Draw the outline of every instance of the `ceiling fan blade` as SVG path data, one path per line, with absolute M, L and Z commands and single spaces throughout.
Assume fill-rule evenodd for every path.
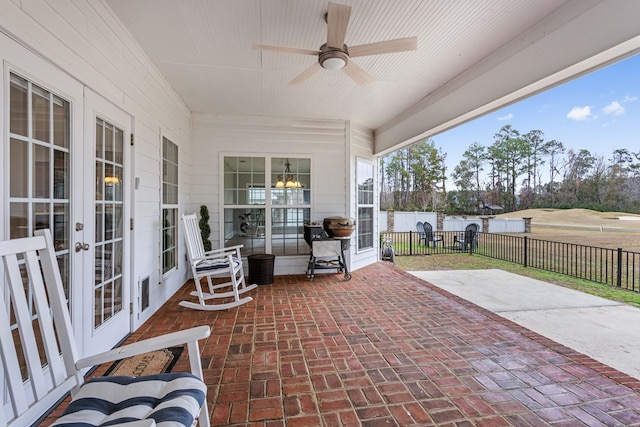
M 374 81 L 373 77 L 372 77 L 366 72 L 352 61 L 349 60 L 345 66 L 342 70 L 352 79 L 361 86 L 367 85 Z
M 349 57 L 355 57 L 373 55 L 399 52 L 417 50 L 417 37 L 406 37 L 408 38 L 403 38 L 383 41 L 349 47 Z
M 328 2 L 327 23 L 327 46 L 335 48 L 342 49 L 343 47 L 351 11 L 351 6 Z
M 287 84 L 290 85 L 294 85 L 302 82 L 310 77 L 315 73 L 321 69 L 322 69 L 321 65 L 317 62 L 315 62 L 312 66 L 307 69 L 297 76 Z
M 264 50 L 280 52 L 295 54 L 314 55 L 318 55 L 321 51 L 306 49 L 274 45 L 254 44 L 252 49 L 260 50 Z

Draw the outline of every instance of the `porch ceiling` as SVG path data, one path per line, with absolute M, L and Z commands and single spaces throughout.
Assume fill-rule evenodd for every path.
M 483 1 L 419 0 L 334 0 L 353 6 L 345 42 L 351 46 L 388 39 L 418 36 L 418 51 L 355 58 L 354 62 L 376 79 L 362 88 L 340 71 L 321 70 L 301 84 L 291 86 L 286 84 L 315 62 L 315 57 L 251 49 L 254 43 L 272 44 L 317 50 L 326 40 L 326 0 L 104 0 L 124 24 L 192 112 L 241 115 L 351 120 L 376 130 L 376 153 L 383 153 L 423 136 L 429 136 L 576 75 L 635 52 L 638 42 L 601 57 L 593 57 L 639 35 L 640 2 L 601 0 L 490 0 Z

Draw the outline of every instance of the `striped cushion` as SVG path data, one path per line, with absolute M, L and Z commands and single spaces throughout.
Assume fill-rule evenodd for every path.
M 219 260 L 203 260 L 197 263 L 196 268 L 196 272 L 208 271 L 217 269 L 228 268 L 229 264 L 227 261 L 223 261 Z M 235 257 L 233 257 L 234 268 L 236 268 L 240 265 L 240 261 Z
M 161 427 L 191 426 L 205 399 L 206 386 L 199 378 L 187 373 L 171 373 L 137 377 L 110 376 L 93 378 L 83 385 L 63 414 L 52 426 L 79 427 L 109 426 L 114 424 L 152 418 Z

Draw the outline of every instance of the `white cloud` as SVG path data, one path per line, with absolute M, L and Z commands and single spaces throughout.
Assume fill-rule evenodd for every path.
M 567 118 L 578 121 L 582 121 L 586 120 L 592 115 L 590 106 L 586 106 L 582 107 L 573 107 L 569 113 L 567 114 Z
M 511 120 L 514 116 L 512 113 L 509 113 L 504 116 L 496 118 L 498 119 L 496 120 L 503 121 Z
M 621 102 L 624 103 L 637 101 L 636 100 L 639 98 L 635 96 L 626 95 Z
M 620 103 L 616 101 L 612 101 L 612 102 L 603 108 L 602 111 L 605 114 L 617 116 L 621 115 L 625 113 L 625 109 L 624 108 Z

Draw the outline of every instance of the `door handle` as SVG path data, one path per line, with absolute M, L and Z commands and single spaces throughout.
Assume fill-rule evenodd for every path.
M 75 250 L 76 252 L 80 252 L 81 250 L 85 250 L 85 251 L 89 249 L 89 244 L 87 243 L 76 242 L 75 245 Z

